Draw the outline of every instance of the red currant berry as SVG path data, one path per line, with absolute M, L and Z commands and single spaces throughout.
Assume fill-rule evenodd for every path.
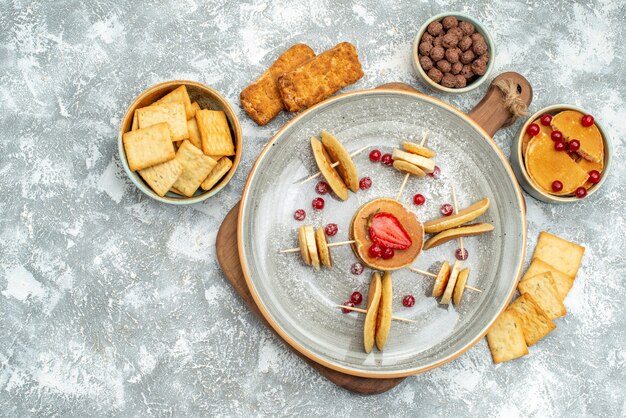
M 394 250 L 395 249 L 384 247 L 382 253 L 382 257 L 385 261 L 386 260 L 393 258 L 395 253 Z
M 381 163 L 386 166 L 391 166 L 393 163 L 393 159 L 391 154 L 387 153 L 387 154 L 382 155 L 381 159 Z
M 540 131 L 540 126 L 535 123 L 533 123 L 529 125 L 526 130 L 526 133 L 532 137 L 537 135 Z
M 561 141 L 563 141 L 563 136 L 561 132 L 557 130 L 556 130 L 551 133 L 551 139 L 556 142 Z
M 453 211 L 453 207 L 451 204 L 447 203 L 443 205 L 442 205 L 440 209 L 442 215 L 444 216 L 448 216 L 452 215 Z
M 580 141 L 576 139 L 573 139 L 569 141 L 568 145 L 570 150 L 573 151 L 578 151 L 580 148 Z
M 368 252 L 369 256 L 373 258 L 381 258 L 383 251 L 383 250 L 380 245 L 379 245 L 375 243 L 369 247 Z
M 361 190 L 365 190 L 369 189 L 372 186 L 372 182 L 371 178 L 367 177 L 364 177 L 360 179 L 359 183 L 359 187 Z
M 551 122 L 552 118 L 553 117 L 549 114 L 544 114 L 540 119 L 540 123 L 544 126 L 549 126 Z
M 428 173 L 428 176 L 432 177 L 436 179 L 440 177 L 439 176 L 441 172 L 440 168 L 437 166 L 436 165 L 432 173 Z
M 320 194 L 321 195 L 328 193 L 330 187 L 328 183 L 324 181 L 321 181 L 316 184 L 315 189 L 316 193 Z
M 344 306 L 355 307 L 355 304 L 351 301 L 347 301 L 343 304 Z M 345 314 L 352 312 L 352 310 L 344 308 L 342 308 L 342 312 Z
M 455 256 L 457 260 L 466 260 L 468 257 L 468 250 L 465 248 L 464 247 L 462 252 L 461 249 L 462 248 L 457 248 L 455 252 Z
M 596 184 L 600 182 L 601 178 L 601 174 L 597 170 L 593 170 L 589 172 L 589 177 L 588 179 L 590 183 Z
M 313 198 L 312 205 L 313 209 L 317 210 L 321 210 L 324 208 L 325 202 L 323 198 L 319 197 L 314 199 Z
M 587 190 L 583 187 L 578 187 L 575 192 L 577 198 L 581 199 L 585 197 L 587 194 Z
M 297 209 L 294 214 L 294 218 L 299 221 L 300 221 L 304 220 L 306 216 L 306 212 L 302 209 Z
M 328 223 L 325 228 L 325 232 L 327 236 L 332 236 L 336 235 L 338 231 L 338 227 L 337 224 L 333 223 Z
M 371 162 L 378 162 L 381 158 L 381 153 L 379 150 L 375 149 L 371 151 L 369 155 L 369 158 Z
M 354 275 L 359 275 L 363 273 L 364 268 L 362 264 L 358 262 L 355 262 L 351 267 L 351 273 Z
M 415 302 L 415 299 L 413 295 L 406 295 L 403 299 L 403 305 L 408 308 L 414 306 Z
M 359 305 L 362 301 L 363 298 L 361 293 L 357 291 L 353 292 L 350 298 L 350 301 L 356 305 Z
M 557 151 L 565 151 L 566 149 L 566 143 L 563 141 L 556 141 L 554 144 L 554 149 Z
M 562 191 L 563 187 L 563 183 L 561 181 L 557 180 L 553 181 L 551 188 L 552 187 L 553 192 L 558 192 Z
M 424 204 L 426 200 L 424 196 L 421 194 L 416 194 L 415 196 L 414 194 L 413 200 L 414 204 L 419 206 Z
M 594 124 L 594 117 L 588 114 L 582 117 L 581 122 L 584 127 L 589 127 Z

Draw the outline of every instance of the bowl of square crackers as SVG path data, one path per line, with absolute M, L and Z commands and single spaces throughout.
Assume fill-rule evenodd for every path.
M 171 204 L 191 204 L 200 202 L 214 195 L 228 183 L 238 167 L 242 153 L 242 130 L 235 112 L 225 98 L 208 86 L 192 81 L 177 80 L 162 83 L 149 88 L 140 94 L 131 104 L 125 114 L 120 127 L 118 145 L 121 162 L 129 178 L 143 193 L 158 201 Z

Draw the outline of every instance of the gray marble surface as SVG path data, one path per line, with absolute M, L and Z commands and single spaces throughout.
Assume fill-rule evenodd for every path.
M 163 1 L 26 2 L 17 0 L 0 4 L 0 118 L 3 134 L 0 153 L 0 414 L 8 416 L 187 416 L 191 415 L 462 416 L 626 416 L 626 357 L 625 222 L 622 209 L 626 196 L 624 164 L 626 33 L 623 23 L 626 7 L 624 1 L 480 2 L 401 2 L 265 1 L 235 2 Z M 604 123 L 616 146 L 614 170 L 601 192 L 577 205 L 551 206 L 528 197 L 528 251 L 533 250 L 539 230 L 548 230 L 586 246 L 583 266 L 565 304 L 569 312 L 550 336 L 536 345 L 526 358 L 494 367 L 485 340 L 445 367 L 408 379 L 387 394 L 365 398 L 351 394 L 324 380 L 292 353 L 248 311 L 223 278 L 215 259 L 215 236 L 221 220 L 238 199 L 252 163 L 267 139 L 293 115 L 282 114 L 263 129 L 254 125 L 238 107 L 238 92 L 293 42 L 306 42 L 319 52 L 347 39 L 357 45 L 366 76 L 347 90 L 369 88 L 388 81 L 404 81 L 424 90 L 410 68 L 410 43 L 420 25 L 429 15 L 452 10 L 467 11 L 487 25 L 497 46 L 495 73 L 513 69 L 527 76 L 536 91 L 531 111 L 559 102 L 583 106 Z M 116 154 L 117 129 L 126 106 L 143 89 L 161 81 L 184 78 L 201 81 L 221 91 L 238 109 L 245 135 L 244 159 L 232 182 L 214 199 L 192 207 L 172 207 L 147 199 L 125 178 Z M 442 98 L 467 112 L 485 92 L 486 85 L 470 93 Z M 507 155 L 520 123 L 494 136 Z

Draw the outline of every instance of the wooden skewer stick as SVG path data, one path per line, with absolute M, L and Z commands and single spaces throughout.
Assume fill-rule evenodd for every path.
M 345 305 L 337 305 L 337 308 L 340 308 L 355 311 L 361 313 L 367 313 L 367 310 L 359 308 L 347 306 Z M 399 317 L 395 316 L 391 316 L 392 320 L 415 323 L 416 321 L 406 318 Z
M 317 173 L 295 184 L 299 185 L 303 184 L 307 182 L 316 178 L 321 175 L 321 172 L 317 172 Z M 364 151 L 366 149 L 370 146 L 366 146 L 350 154 L 350 157 L 353 157 Z M 340 164 L 338 163 L 340 162 L 336 162 L 331 165 L 333 168 Z
M 399 200 L 402 194 L 408 180 L 411 174 L 410 173 L 406 173 L 400 188 L 396 196 L 395 200 Z M 420 145 L 420 146 L 424 146 L 428 137 L 428 136 L 427 132 L 424 132 L 422 138 Z
M 334 247 L 338 246 L 347 245 L 355 243 L 355 241 L 354 240 L 350 240 L 348 241 L 336 242 L 327 244 L 327 247 Z M 299 247 L 297 248 L 292 248 L 279 251 L 279 253 L 289 253 L 298 252 L 300 251 Z
M 458 204 L 454 185 L 452 185 L 452 194 L 455 214 L 458 214 Z M 463 237 L 459 237 L 459 242 L 461 254 L 462 257 L 465 258 L 465 252 L 463 244 Z
M 438 277 L 437 276 L 437 274 L 422 270 L 412 267 L 407 267 L 409 270 L 420 274 L 426 276 L 434 278 Z M 466 284 L 464 288 L 477 292 L 482 292 L 482 290 Z

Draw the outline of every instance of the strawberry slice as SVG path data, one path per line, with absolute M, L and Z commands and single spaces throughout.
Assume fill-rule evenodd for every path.
M 409 248 L 412 244 L 412 240 L 397 218 L 393 214 L 385 212 L 378 212 L 369 217 L 368 223 L 370 239 L 376 243 L 383 247 L 402 250 Z

